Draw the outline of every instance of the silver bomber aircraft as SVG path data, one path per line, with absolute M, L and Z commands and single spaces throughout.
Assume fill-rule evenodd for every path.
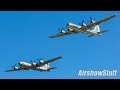
M 57 57 L 56 57 L 52 59 L 45 61 L 44 62 L 41 58 L 38 63 L 30 62 L 32 63 L 20 62 L 18 63 L 19 67 L 15 66 L 17 65 L 13 66 L 13 69 L 9 70 L 6 70 L 6 72 L 16 71 L 25 70 L 31 70 L 29 69 L 34 70 L 40 71 L 43 72 L 47 71 L 46 72 L 52 71 L 50 70 L 54 69 L 58 67 L 52 67 L 51 69 L 50 64 L 50 63 L 55 61 L 63 57 L 59 56 Z
M 51 36 L 48 38 L 54 38 L 67 35 L 71 34 L 84 33 L 90 35 L 87 37 L 96 36 L 102 36 L 102 33 L 106 32 L 109 30 L 100 31 L 100 29 L 99 24 L 100 24 L 109 20 L 117 16 L 115 13 L 114 15 L 107 17 L 97 21 L 92 20 L 92 18 L 90 18 L 90 21 L 91 23 L 87 25 L 84 23 L 84 22 L 83 20 L 81 25 L 77 25 L 72 23 L 68 23 L 67 26 L 67 31 L 62 30 L 64 29 L 60 30 L 60 33 L 56 35 Z M 92 28 L 95 28 L 93 30 L 89 30 Z

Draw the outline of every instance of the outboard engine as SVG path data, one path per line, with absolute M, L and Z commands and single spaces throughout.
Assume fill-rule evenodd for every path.
M 19 69 L 16 65 L 12 67 L 14 68 L 12 69 L 18 70 Z
M 32 65 L 36 65 L 36 63 L 32 63 Z
M 37 59 L 39 63 L 43 63 L 44 62 L 41 57 L 41 59 L 37 58 L 39 59 Z
M 19 68 L 15 66 L 14 69 L 18 69 Z
M 85 22 L 84 24 L 84 19 L 81 24 L 81 26 L 86 26 Z
M 35 66 L 37 64 L 35 63 L 34 63 L 31 59 L 31 64 Z
M 86 26 L 85 22 L 84 24 L 83 22 L 81 26 Z
M 95 22 L 92 18 L 91 16 L 90 18 L 90 23 L 95 23 Z
M 39 63 L 43 63 L 45 61 L 41 60 L 40 59 Z
M 63 30 L 61 30 L 60 33 L 65 33 L 65 31 Z

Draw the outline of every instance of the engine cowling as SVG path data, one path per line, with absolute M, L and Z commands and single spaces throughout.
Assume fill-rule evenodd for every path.
M 81 26 L 86 26 L 85 22 L 84 24 L 83 22 Z
M 33 63 L 31 64 L 35 66 L 36 64 L 37 63 Z
M 90 23 L 95 23 L 95 22 L 92 18 L 91 16 L 90 18 Z
M 19 68 L 15 66 L 14 65 L 14 69 L 18 70 Z
M 42 63 L 45 61 L 41 60 L 38 62 Z
M 60 33 L 65 33 L 65 31 L 63 30 L 61 30 Z

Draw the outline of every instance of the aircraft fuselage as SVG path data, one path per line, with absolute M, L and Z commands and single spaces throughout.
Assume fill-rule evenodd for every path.
M 48 69 L 49 68 L 45 67 L 45 65 L 40 67 L 37 67 L 35 64 L 33 65 L 29 63 L 23 62 L 21 62 L 19 63 L 20 67 L 26 68 L 34 70 L 44 71 L 48 71 Z

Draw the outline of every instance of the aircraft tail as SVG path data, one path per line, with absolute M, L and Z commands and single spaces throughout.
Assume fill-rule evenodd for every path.
M 90 30 L 94 33 L 96 33 L 100 32 L 100 28 L 99 25 L 96 25 L 93 30 Z
M 45 63 L 45 67 L 49 69 L 50 67 L 50 63 L 46 64 Z
M 104 30 L 99 32 L 98 32 L 101 37 L 102 33 L 104 33 L 110 30 Z M 91 37 L 95 35 L 90 35 L 87 37 Z
M 48 70 L 55 69 L 58 67 L 52 67 L 51 69 L 50 64 L 49 62 L 47 65 L 46 63 L 46 66 Z

